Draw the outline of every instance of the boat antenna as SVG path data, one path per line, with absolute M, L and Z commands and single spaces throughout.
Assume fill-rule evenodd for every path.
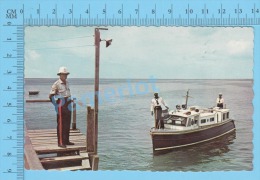
M 186 96 L 183 97 L 186 97 L 185 108 L 186 109 L 187 109 L 188 99 L 188 98 L 192 96 L 189 96 L 189 90 L 188 88 Z

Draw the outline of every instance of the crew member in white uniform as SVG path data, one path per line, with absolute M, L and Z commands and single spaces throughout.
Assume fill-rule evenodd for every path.
M 223 108 L 224 102 L 224 100 L 222 96 L 222 93 L 219 93 L 219 96 L 216 101 L 217 105 L 217 107 L 222 108 Z
M 158 92 L 156 92 L 154 93 L 154 97 L 151 101 L 151 113 L 152 117 L 154 114 L 155 120 L 155 128 L 160 129 L 160 128 L 164 129 L 164 123 L 162 117 L 162 104 L 165 108 L 169 109 L 165 102 L 164 102 L 163 98 L 158 96 Z
M 69 136 L 71 120 L 71 95 L 69 86 L 69 82 L 67 81 L 67 77 L 69 73 L 66 67 L 60 67 L 58 73 L 56 74 L 60 76 L 60 78 L 52 85 L 49 97 L 54 106 L 57 113 L 57 130 L 58 146 L 66 149 L 66 145 L 73 145 L 75 144 L 69 141 Z

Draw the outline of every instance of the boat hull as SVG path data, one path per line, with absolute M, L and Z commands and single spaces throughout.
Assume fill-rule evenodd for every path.
M 234 120 L 227 120 L 223 122 L 215 125 L 211 125 L 203 127 L 198 128 L 198 129 L 180 132 L 173 131 L 167 130 L 151 130 L 150 134 L 151 134 L 154 152 L 158 152 L 160 151 L 174 149 L 197 144 L 212 140 L 216 138 L 220 137 L 231 132 L 235 131 L 235 127 Z

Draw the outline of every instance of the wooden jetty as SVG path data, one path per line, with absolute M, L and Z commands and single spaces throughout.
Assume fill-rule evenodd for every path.
M 87 107 L 87 131 L 85 136 L 80 130 L 76 128 L 76 104 L 74 100 L 73 105 L 73 110 L 72 118 L 73 116 L 72 128 L 70 131 L 70 140 L 76 145 L 69 145 L 65 148 L 58 147 L 57 142 L 57 138 L 56 129 L 45 129 L 29 130 L 25 129 L 25 138 L 24 151 L 25 167 L 26 169 L 37 170 L 59 170 L 63 171 L 68 170 L 74 171 L 79 170 L 98 170 L 99 158 L 97 154 L 97 148 L 95 144 L 97 141 L 97 135 L 95 131 L 95 127 L 96 125 L 94 115 L 94 111 L 91 107 Z M 29 102 L 51 102 L 47 100 L 34 100 L 32 101 L 26 101 Z

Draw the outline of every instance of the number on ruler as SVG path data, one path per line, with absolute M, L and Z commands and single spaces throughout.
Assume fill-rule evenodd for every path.
M 118 11 L 118 14 L 122 14 L 122 10 L 120 8 Z
M 225 14 L 226 13 L 226 9 L 218 9 L 218 14 Z
M 6 120 L 8 124 L 9 123 L 11 122 L 11 119 L 8 119 Z
M 106 9 L 103 9 L 102 13 L 105 14 L 106 14 Z
M 7 70 L 7 74 L 11 74 L 13 72 L 11 70 Z
M 69 9 L 69 14 L 72 14 L 73 12 L 73 10 L 71 9 Z
M 138 14 L 139 13 L 139 9 L 135 9 L 135 13 Z
M 12 172 L 12 169 L 8 169 L 7 172 L 10 173 Z
M 172 13 L 172 9 L 168 9 L 168 14 L 171 14 Z
M 185 10 L 186 14 L 193 14 L 193 9 L 187 9 Z
M 7 156 L 9 157 L 13 155 L 12 154 L 11 152 L 7 152 Z
M 12 54 L 7 54 L 6 56 L 7 58 L 11 58 L 12 56 Z
M 209 12 L 209 10 L 207 9 L 202 9 L 202 14 L 208 14 Z
M 89 9 L 88 9 L 84 12 L 87 14 L 89 14 Z
M 156 10 L 154 9 L 152 9 L 151 13 L 154 14 L 156 14 Z
M 37 9 L 37 14 L 40 14 L 40 9 Z
M 52 14 L 56 14 L 56 9 L 52 9 Z
M 259 9 L 252 9 L 252 13 L 259 13 Z
M 237 14 L 241 14 L 242 13 L 242 9 L 235 9 L 235 13 Z

